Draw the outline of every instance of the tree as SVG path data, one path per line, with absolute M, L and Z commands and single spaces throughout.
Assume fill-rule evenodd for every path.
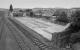
M 61 47 L 62 47 L 66 46 L 64 47 L 68 46 L 73 47 L 74 44 L 80 43 L 80 10 L 76 11 L 74 11 L 76 12 L 72 14 L 72 20 L 73 20 L 71 24 L 70 23 L 69 27 L 64 30 L 64 31 L 56 33 L 58 34 L 56 35 L 61 37 L 58 37 L 60 41 L 61 42 L 59 42 Z
M 32 12 L 32 9 L 26 9 L 26 12 Z
M 19 12 L 23 12 L 23 10 L 19 10 Z
M 56 20 L 61 22 L 68 23 L 69 21 L 69 20 L 66 13 L 65 12 L 61 12 L 59 15 L 59 17 L 58 15 Z
M 9 11 L 12 12 L 13 11 L 13 7 L 11 3 Z
M 77 22 L 79 23 L 80 21 L 80 10 L 76 10 L 75 13 L 74 12 L 71 16 L 72 18 L 72 22 L 78 23 Z

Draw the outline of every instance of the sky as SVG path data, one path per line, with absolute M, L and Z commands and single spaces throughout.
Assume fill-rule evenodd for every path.
M 54 7 L 66 8 L 79 7 L 80 7 L 80 0 L 0 0 L 0 8 L 9 8 L 9 5 L 12 4 L 14 8 L 41 8 L 39 7 L 44 8 L 56 8 Z

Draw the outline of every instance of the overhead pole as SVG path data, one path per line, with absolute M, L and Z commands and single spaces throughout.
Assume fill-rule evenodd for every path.
M 11 5 L 10 3 L 9 11 L 12 12 L 13 11 L 13 7 L 12 3 L 13 5 L 13 0 L 11 0 Z
M 9 12 L 10 16 L 13 16 L 13 4 L 12 6 L 13 1 L 11 0 L 11 3 L 9 8 Z

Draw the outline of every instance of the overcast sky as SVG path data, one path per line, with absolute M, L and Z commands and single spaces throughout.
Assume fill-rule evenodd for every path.
M 0 8 L 9 8 L 9 6 L 12 2 L 14 8 L 31 8 L 38 7 L 38 8 L 40 7 L 47 8 L 45 7 L 50 8 L 58 7 L 63 8 L 61 7 L 65 8 L 78 7 L 80 7 L 80 0 L 0 0 Z

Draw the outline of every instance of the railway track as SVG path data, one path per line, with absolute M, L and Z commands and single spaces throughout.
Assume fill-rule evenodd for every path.
M 14 28 L 12 24 L 11 26 L 11 24 L 7 22 L 6 24 L 9 30 L 13 36 L 15 41 L 16 41 L 17 45 L 17 46 L 19 49 L 20 50 L 31 50 L 29 46 L 26 45 L 24 40 L 22 36 L 19 34 L 22 32 L 18 31 L 15 27 Z
M 6 39 L 5 41 L 6 37 L 6 33 L 5 29 L 4 16 L 4 12 L 0 11 L 0 50 L 5 50 L 6 46 Z
M 4 31 L 4 17 L 3 14 L 0 18 L 0 39 L 1 41 L 2 34 Z
M 32 37 L 31 33 L 26 30 L 19 25 L 15 22 L 13 20 L 9 19 L 13 24 L 14 22 L 14 24 L 24 35 L 32 41 L 33 45 L 35 45 L 39 47 L 40 49 L 41 50 L 46 50 L 44 49 L 49 48 L 51 50 L 51 47 L 46 45 L 39 40 L 33 36 Z M 9 27 L 10 27 L 10 26 L 9 25 Z M 26 32 L 27 32 L 27 33 L 26 34 Z
M 2 26 L 3 28 L 3 23 L 1 18 L 0 21 L 0 41 L 1 39 L 3 29 Z

